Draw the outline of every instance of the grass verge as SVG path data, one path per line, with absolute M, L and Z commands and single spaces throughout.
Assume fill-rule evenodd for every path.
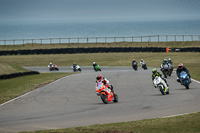
M 31 132 L 21 132 L 24 133 L 200 133 L 200 113 L 194 113 L 192 114 L 179 116 L 167 118 L 150 119 L 137 121 L 125 122 L 108 124 L 100 125 L 101 124 L 96 125 L 81 127 L 53 130 L 47 130 Z
M 5 102 L 15 98 L 26 93 L 44 85 L 54 81 L 58 79 L 66 76 L 70 74 L 68 73 L 43 73 L 36 75 L 32 75 L 24 76 L 16 78 L 1 80 L 0 81 L 0 104 L 4 103 Z
M 21 72 L 30 71 L 25 69 L 24 68 L 14 64 L 10 64 L 0 63 L 0 75 L 7 74 L 15 73 L 20 72 Z

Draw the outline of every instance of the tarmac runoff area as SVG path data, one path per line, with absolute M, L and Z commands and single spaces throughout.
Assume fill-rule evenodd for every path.
M 170 89 L 170 95 L 163 95 L 155 88 L 154 88 L 151 80 L 152 68 L 145 70 L 139 68 L 138 71 L 134 71 L 131 67 L 101 67 L 102 71 L 100 72 L 95 72 L 92 67 L 81 67 L 82 71 L 77 74 L 71 75 L 63 78 L 37 89 L 19 97 L 0 105 L 0 132 L 12 133 L 23 131 L 29 131 L 53 129 L 75 127 L 118 122 L 122 122 L 146 119 L 154 118 L 171 117 L 200 111 L 200 82 L 195 80 L 190 85 L 190 89 L 184 89 L 186 88 L 176 81 L 176 76 L 174 72 L 172 76 L 167 78 Z M 119 99 L 119 103 L 113 103 L 105 104 L 101 101 L 100 97 L 95 94 L 95 78 L 97 74 L 101 74 L 107 78 L 114 87 L 115 91 L 118 95 Z M 25 67 L 25 68 L 41 72 L 49 72 L 48 67 Z M 52 71 L 55 72 L 73 72 L 71 67 L 59 67 L 60 71 Z

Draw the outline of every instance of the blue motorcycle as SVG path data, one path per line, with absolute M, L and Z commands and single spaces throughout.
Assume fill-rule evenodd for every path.
M 185 89 L 189 89 L 189 86 L 191 82 L 190 78 L 186 72 L 184 71 L 183 70 L 180 74 L 180 79 L 181 85 L 183 85 L 187 88 Z

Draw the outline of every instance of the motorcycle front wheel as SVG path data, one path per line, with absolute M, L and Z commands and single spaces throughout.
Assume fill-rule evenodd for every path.
M 100 96 L 102 101 L 103 101 L 104 104 L 108 104 L 108 100 L 106 95 L 102 94 Z

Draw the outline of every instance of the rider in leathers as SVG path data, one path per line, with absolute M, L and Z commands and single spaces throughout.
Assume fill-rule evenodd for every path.
M 98 83 L 104 83 L 102 84 L 106 86 L 104 87 L 106 87 L 112 91 L 113 93 L 113 89 L 112 85 L 109 85 L 109 80 L 107 80 L 104 76 L 103 78 L 101 74 L 98 74 L 96 77 L 96 82 L 98 87 Z M 109 97 L 111 94 L 108 94 Z
M 153 82 L 156 76 L 158 76 L 162 78 L 165 82 L 167 86 L 165 86 L 165 89 L 168 85 L 169 86 L 166 79 L 164 78 L 163 77 L 161 73 L 159 71 L 158 73 L 155 67 L 153 70 L 152 68 L 152 81 L 154 85 L 154 82 Z M 155 85 L 154 86 L 155 88 Z
M 177 82 L 180 82 L 180 73 L 183 71 L 185 71 L 191 79 L 191 75 L 189 73 L 188 69 L 186 67 L 185 68 L 181 62 L 178 66 L 177 70 L 176 71 L 177 78 Z M 190 81 L 191 83 L 191 80 Z

